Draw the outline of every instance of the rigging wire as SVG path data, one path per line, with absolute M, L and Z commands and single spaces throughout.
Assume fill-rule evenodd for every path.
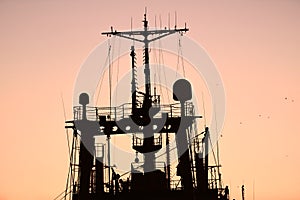
M 179 42 L 180 38 L 179 40 L 180 35 L 178 38 L 177 54 L 177 61 L 176 70 L 176 74 L 175 79 L 177 79 L 179 68 L 180 62 L 180 58 L 179 53 L 180 55 L 179 48 Z
M 76 159 L 76 152 L 77 146 L 76 148 L 77 142 L 77 136 L 76 136 L 74 137 L 73 137 L 71 153 L 71 156 L 69 158 L 70 163 L 67 177 L 66 187 L 64 191 L 57 196 L 54 200 L 58 199 L 64 192 L 66 194 L 61 198 L 59 199 L 64 199 L 66 200 L 67 195 L 71 193 L 71 189 L 68 193 L 68 191 L 72 186 L 70 185 L 69 187 L 69 179 L 73 184 L 74 186 L 74 180 L 75 178 L 72 173 L 73 158 Z M 77 132 L 76 130 L 76 135 L 78 135 L 80 136 Z M 75 155 L 73 151 L 73 150 L 75 149 Z M 75 142 L 75 146 L 74 148 L 74 144 Z M 71 199 L 71 196 L 70 197 Z
M 97 86 L 99 89 L 98 88 L 98 93 L 96 99 L 96 106 L 98 103 L 98 101 L 102 86 L 103 81 L 106 71 L 107 70 L 103 70 L 103 74 L 101 78 L 102 79 L 99 79 Z M 105 65 L 106 66 L 109 59 L 109 57 L 111 49 L 110 40 L 108 40 L 108 53 L 106 59 L 102 68 L 104 69 Z
M 117 71 L 116 80 L 116 84 L 118 84 L 119 80 L 119 71 L 120 57 L 121 40 L 119 38 L 118 40 L 118 49 L 117 56 L 118 60 L 117 61 Z M 115 101 L 116 107 L 118 102 L 118 100 L 117 102 L 118 96 L 118 91 L 116 86 L 116 97 Z
M 121 40 L 122 39 L 118 39 L 118 44 L 117 59 L 117 70 L 116 81 L 115 100 L 115 105 L 116 107 L 118 103 L 117 98 L 118 100 L 118 88 L 117 88 L 119 80 L 119 72 L 120 56 Z M 113 137 L 113 144 L 116 145 L 117 139 L 117 137 Z M 115 161 L 115 149 L 113 152 L 113 161 Z
M 216 165 L 217 164 L 218 164 L 215 153 L 213 149 L 214 148 L 211 148 L 212 154 L 213 152 L 213 157 Z M 210 146 L 213 147 L 210 135 L 210 133 L 208 138 L 210 143 Z
M 218 174 L 220 177 L 220 166 L 219 168 L 220 164 L 220 162 L 219 158 L 220 160 L 219 153 L 219 143 L 217 139 L 217 148 L 216 146 L 217 150 L 217 164 L 218 168 L 217 166 Z M 215 113 L 215 118 L 216 124 L 215 122 L 216 128 L 216 132 L 218 136 L 219 131 L 218 130 L 217 118 L 216 109 L 214 109 Z M 220 187 L 222 186 L 221 179 L 220 181 Z M 215 106 L 214 106 L 215 108 L 217 107 Z
M 162 47 L 162 43 L 160 39 L 158 40 L 159 42 L 158 41 L 159 45 L 159 65 L 162 66 L 164 78 L 165 83 L 166 87 L 168 85 L 167 82 L 165 67 L 163 66 L 165 66 L 164 61 L 164 59 Z M 165 93 L 167 93 L 167 97 L 169 104 L 170 102 L 170 95 L 168 91 Z M 160 29 L 162 28 L 162 24 L 161 15 L 159 16 L 160 24 Z
M 157 76 L 158 78 L 158 84 L 159 90 L 163 101 L 164 99 L 164 94 L 162 88 L 162 84 L 161 77 L 159 71 L 160 73 L 160 67 L 163 67 L 164 69 L 164 66 L 161 66 L 160 63 L 159 59 L 157 59 L 157 52 L 158 50 L 159 52 L 159 48 L 157 51 L 156 43 L 156 42 L 155 40 L 152 44 L 152 48 L 154 53 L 153 54 L 155 66 L 154 71 L 154 87 L 157 87 L 156 78 Z M 156 23 L 156 17 L 155 20 L 155 27 L 157 30 Z
M 109 57 L 109 69 L 108 67 L 109 73 L 109 103 L 110 109 L 112 106 L 112 81 L 114 65 L 114 62 L 113 57 L 114 59 L 114 54 L 115 44 L 116 36 L 114 36 L 112 41 L 112 45 L 111 50 Z M 110 118 L 111 116 L 111 109 L 110 110 Z
M 67 144 L 68 146 L 68 152 L 70 163 L 71 165 L 71 155 L 70 148 L 69 133 L 67 127 L 66 129 Z M 63 98 L 63 95 L 61 91 L 61 98 L 63 110 L 64 118 L 66 122 L 66 113 L 65 106 Z M 68 186 L 70 174 L 70 169 L 69 169 L 67 177 L 66 187 L 64 192 L 62 193 L 65 193 L 65 197 L 67 195 L 67 191 L 69 186 Z
M 181 63 L 182 68 L 183 76 L 186 77 L 185 72 L 184 61 L 182 48 L 181 39 L 182 36 L 179 34 L 178 33 L 179 38 L 178 36 L 178 45 L 177 49 L 178 47 L 177 54 L 177 64 L 176 75 L 176 79 L 178 74 L 179 69 L 180 61 Z
M 53 200 L 56 200 L 59 199 L 62 200 L 62 199 L 65 199 L 66 195 L 63 195 L 65 193 L 65 191 L 62 192 L 56 196 Z M 71 193 L 71 190 L 67 193 L 67 195 Z M 71 188 L 71 186 L 68 187 Z M 63 195 L 63 196 L 62 195 Z M 62 197 L 61 196 L 62 196 Z M 60 198 L 61 197 L 61 198 Z
M 162 50 L 160 46 L 160 52 L 162 64 L 162 66 L 165 66 L 164 61 L 163 51 Z M 167 83 L 167 79 L 165 67 L 163 67 L 163 73 L 164 77 L 165 85 L 169 85 Z M 168 91 L 167 90 L 167 95 L 168 103 L 172 102 L 170 100 L 170 95 Z
M 181 41 L 179 38 L 179 42 L 180 54 L 182 64 L 182 68 L 184 77 L 186 77 L 185 72 L 185 70 L 184 61 L 182 48 Z M 180 37 L 182 37 L 181 35 Z
M 65 106 L 63 98 L 63 94 L 61 92 L 61 98 L 63 110 L 64 118 L 66 122 L 66 113 Z M 66 134 L 67 140 L 68 150 L 69 148 L 68 152 L 70 158 L 71 155 L 70 154 L 70 145 L 69 136 L 68 129 L 66 129 Z
M 215 113 L 215 122 L 216 120 L 215 127 L 216 125 L 215 129 L 216 127 L 216 132 L 218 135 L 218 129 L 217 118 L 216 109 L 214 109 Z M 219 164 L 219 149 L 218 140 L 217 142 L 217 152 L 218 166 Z
M 109 65 L 108 74 L 109 72 L 109 77 L 108 79 L 110 79 L 111 76 L 112 78 L 112 71 L 110 75 L 110 67 L 113 66 L 113 62 L 112 64 L 111 61 L 113 57 L 114 52 L 113 50 L 115 43 L 115 37 L 116 39 L 115 35 L 113 38 L 112 45 L 110 39 L 108 41 L 108 51 L 106 59 L 102 68 L 104 69 L 103 72 L 103 74 L 99 80 L 97 86 L 99 89 L 98 88 L 98 93 L 96 99 L 96 106 L 98 103 L 99 97 L 101 92 L 103 81 L 106 73 L 105 66 Z M 111 104 L 111 93 L 109 90 L 110 102 L 110 106 Z M 109 87 L 111 88 L 111 83 L 109 80 Z

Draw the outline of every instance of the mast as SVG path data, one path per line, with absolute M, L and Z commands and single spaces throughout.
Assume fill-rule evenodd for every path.
M 208 183 L 209 177 L 208 165 L 209 161 L 209 136 L 210 138 L 209 133 L 209 129 L 207 126 L 205 129 L 204 143 L 205 145 L 205 184 L 206 182 L 205 190 L 207 191 L 209 187 Z
M 172 34 L 177 33 L 181 33 L 189 31 L 189 29 L 185 27 L 180 29 L 175 28 L 173 29 L 168 29 L 150 30 L 148 27 L 148 22 L 146 13 L 145 12 L 144 17 L 143 23 L 144 29 L 141 31 L 124 31 L 120 32 L 116 30 L 114 30 L 112 26 L 110 32 L 103 32 L 102 35 L 106 35 L 109 36 L 113 35 L 134 41 L 140 42 L 144 44 L 144 63 L 145 85 L 145 91 L 143 105 L 144 108 L 151 106 L 151 86 L 150 75 L 149 54 L 149 44 L 152 42 Z M 150 39 L 149 38 L 150 35 L 154 36 L 157 35 L 157 36 Z M 140 36 L 140 38 L 136 38 L 132 36 Z
M 144 154 L 144 170 L 149 172 L 155 170 L 155 151 L 157 151 L 159 146 L 155 144 L 154 137 L 154 133 L 152 128 L 146 126 L 151 122 L 151 118 L 155 114 L 150 115 L 149 111 L 154 101 L 151 94 L 151 89 L 149 51 L 149 44 L 154 41 L 175 33 L 180 33 L 187 32 L 189 29 L 185 27 L 177 30 L 176 26 L 172 29 L 165 29 L 153 30 L 149 29 L 148 24 L 147 16 L 145 12 L 143 22 L 143 30 L 137 31 L 132 30 L 119 32 L 111 27 L 111 32 L 104 32 L 101 34 L 109 36 L 113 35 L 134 41 L 140 42 L 144 44 L 143 55 L 144 53 L 144 62 L 145 88 L 145 92 L 138 91 L 138 93 L 143 95 L 142 105 L 138 107 L 137 102 L 135 74 L 134 59 L 134 47 L 131 48 L 132 64 L 132 113 L 131 118 L 137 125 L 146 127 L 142 130 L 144 136 L 143 145 L 141 149 L 136 150 Z M 156 110 L 157 113 L 160 110 Z M 148 36 L 152 36 L 151 38 Z
M 241 188 L 242 192 L 242 200 L 245 200 L 245 189 L 243 184 Z
M 148 36 L 146 33 L 144 36 L 144 61 L 145 71 L 144 69 L 145 77 L 145 99 L 149 99 L 151 95 L 151 87 L 150 76 L 149 59 L 149 45 Z M 147 32 L 148 30 L 148 22 L 146 16 L 146 12 L 144 15 L 144 21 L 143 19 L 144 27 L 144 31 Z
M 132 101 L 132 113 L 135 113 L 136 104 L 137 100 L 137 94 L 136 96 L 137 91 L 135 90 L 137 90 L 136 75 L 136 65 L 135 65 L 136 63 L 135 58 L 136 60 L 135 55 L 136 55 L 134 46 L 131 46 L 131 51 L 130 55 L 132 60 L 131 66 L 132 64 L 132 79 L 131 83 L 132 89 L 131 87 Z

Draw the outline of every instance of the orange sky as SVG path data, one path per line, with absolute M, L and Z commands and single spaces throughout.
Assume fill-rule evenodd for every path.
M 255 179 L 255 199 L 274 200 L 293 200 L 300 199 L 300 176 L 297 171 L 300 167 L 299 151 L 300 127 L 297 121 L 300 110 L 300 89 L 299 85 L 300 65 L 300 2 L 296 0 L 256 0 L 250 1 L 226 0 L 146 1 L 74 1 L 0 0 L 0 80 L 1 98 L 0 183 L 0 200 L 26 199 L 37 200 L 52 199 L 59 193 L 64 190 L 68 167 L 67 145 L 64 127 L 64 117 L 61 99 L 62 92 L 68 119 L 72 118 L 72 91 L 80 66 L 92 49 L 107 38 L 100 35 L 100 31 L 108 31 L 111 25 L 120 30 L 130 28 L 130 17 L 134 19 L 134 27 L 139 27 L 144 8 L 148 6 L 148 13 L 151 27 L 155 15 L 161 15 L 166 26 L 168 13 L 177 12 L 179 25 L 187 22 L 190 29 L 188 35 L 204 47 L 216 64 L 223 80 L 226 94 L 226 117 L 221 140 L 221 159 L 224 182 L 231 187 L 232 198 L 240 199 L 240 185 L 246 184 L 246 199 L 253 199 L 253 183 Z

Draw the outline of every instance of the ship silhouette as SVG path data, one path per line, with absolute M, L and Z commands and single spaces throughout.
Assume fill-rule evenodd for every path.
M 83 92 L 79 96 L 79 105 L 73 108 L 74 119 L 66 121 L 66 128 L 73 131 L 70 146 L 70 167 L 65 191 L 55 199 L 86 200 L 155 200 L 229 200 L 229 188 L 222 185 L 219 160 L 213 165 L 209 161 L 210 137 L 210 129 L 206 126 L 202 131 L 195 125 L 197 120 L 201 120 L 202 116 L 196 115 L 194 106 L 191 101 L 192 95 L 192 85 L 188 80 L 180 78 L 173 85 L 173 101 L 168 104 L 161 104 L 160 96 L 152 86 L 150 78 L 149 49 L 150 43 L 176 33 L 183 34 L 190 30 L 186 27 L 170 29 L 170 28 L 152 30 L 148 26 L 147 17 L 144 13 L 143 30 L 133 30 L 121 32 L 111 29 L 111 31 L 102 33 L 103 35 L 120 37 L 138 42 L 143 44 L 143 63 L 145 84 L 143 92 L 137 88 L 136 54 L 134 45 L 130 47 L 131 73 L 131 101 L 116 107 L 89 107 L 89 94 Z M 132 135 L 132 149 L 138 154 L 143 155 L 143 162 L 136 158 L 131 164 L 131 170 L 123 174 L 119 174 L 117 167 L 111 164 L 110 157 L 110 136 L 117 136 L 126 134 Z M 170 151 L 177 151 L 176 172 L 171 173 Z M 164 147 L 166 148 L 165 157 L 165 162 L 157 162 L 157 153 Z M 106 137 L 107 144 L 95 143 L 95 136 Z M 170 136 L 174 137 L 176 144 L 176 149 L 170 149 Z

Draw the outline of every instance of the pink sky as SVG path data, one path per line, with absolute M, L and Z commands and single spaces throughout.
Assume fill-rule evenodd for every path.
M 0 200 L 26 199 L 37 200 L 52 199 L 64 189 L 68 168 L 67 144 L 64 127 L 64 117 L 61 99 L 62 92 L 69 120 L 72 116 L 72 93 L 75 80 L 81 64 L 95 46 L 106 39 L 100 32 L 109 30 L 111 24 L 119 30 L 130 28 L 130 17 L 134 19 L 134 27 L 139 27 L 144 8 L 148 7 L 150 26 L 154 24 L 154 15 L 161 15 L 166 26 L 168 13 L 177 12 L 179 25 L 187 22 L 190 29 L 188 35 L 204 47 L 216 64 L 223 80 L 226 94 L 226 117 L 221 140 L 221 159 L 224 182 L 231 187 L 232 198 L 241 199 L 240 186 L 246 184 L 246 199 L 253 199 L 253 184 L 255 180 L 255 199 L 274 200 L 293 200 L 300 199 L 300 176 L 298 172 L 300 165 L 299 153 L 300 127 L 298 122 L 300 110 L 300 20 L 300 2 L 296 0 L 266 0 L 240 1 L 236 0 L 176 1 L 96 1 L 74 1 L 0 0 L 0 25 L 1 29 L 0 46 L 0 87 L 2 94 L 0 109 L 2 114 L 1 119 L 0 162 Z

